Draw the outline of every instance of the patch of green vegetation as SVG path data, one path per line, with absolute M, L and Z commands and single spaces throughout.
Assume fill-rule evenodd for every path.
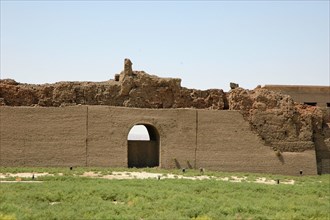
M 46 172 L 54 174 L 63 173 L 63 177 L 59 175 L 39 177 L 36 180 L 43 180 L 43 183 L 1 183 L 0 192 L 0 219 L 146 219 L 197 219 L 201 220 L 222 219 L 329 219 L 330 201 L 329 193 L 330 175 L 314 176 L 292 177 L 256 174 L 205 172 L 204 175 L 220 177 L 228 177 L 232 176 L 243 177 L 253 180 L 260 177 L 267 177 L 267 179 L 295 179 L 295 185 L 267 185 L 250 182 L 235 183 L 216 180 L 192 180 L 178 179 L 112 180 L 82 177 L 76 176 L 88 171 L 99 172 L 104 175 L 115 171 L 136 172 L 145 171 L 165 174 L 172 173 L 182 176 L 181 170 L 140 169 L 78 168 L 69 169 L 65 168 L 1 168 L 0 173 L 39 172 Z M 183 175 L 190 176 L 194 174 L 198 175 L 199 171 L 189 170 Z

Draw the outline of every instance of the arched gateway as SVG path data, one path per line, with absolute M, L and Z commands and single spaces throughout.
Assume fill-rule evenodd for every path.
M 140 132 L 146 130 L 147 134 L 143 134 L 139 137 L 130 133 L 129 133 L 127 143 L 128 141 L 128 167 L 135 167 L 139 168 L 144 167 L 154 167 L 159 166 L 160 139 L 159 134 L 156 128 L 149 124 L 137 124 L 131 128 L 130 132 L 135 128 L 139 126 Z

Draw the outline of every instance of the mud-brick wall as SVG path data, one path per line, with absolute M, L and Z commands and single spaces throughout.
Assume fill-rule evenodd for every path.
M 135 124 L 150 124 L 156 128 L 160 137 L 160 166 L 164 168 L 187 167 L 212 169 L 226 171 L 266 172 L 297 175 L 301 169 L 306 174 L 316 174 L 316 167 L 315 150 L 296 153 L 284 153 L 279 158 L 268 146 L 264 146 L 257 135 L 251 131 L 248 124 L 237 111 L 222 111 L 183 109 L 142 109 L 104 106 L 76 106 L 72 107 L 55 108 L 51 107 L 44 108 L 22 107 L 0 107 L 0 166 L 97 166 L 128 167 L 128 144 L 127 137 L 130 130 Z
M 251 130 L 248 123 L 244 120 L 239 112 L 235 111 L 221 111 L 220 115 L 217 111 L 212 111 L 198 110 L 197 162 L 197 166 L 224 171 L 238 171 L 257 172 L 278 173 L 292 175 L 298 175 L 301 169 L 306 174 L 317 174 L 315 150 L 296 153 L 290 152 L 284 152 L 278 157 L 270 147 L 265 146 L 258 136 Z
M 187 109 L 144 109 L 117 107 L 95 106 L 88 106 L 88 129 L 87 148 L 88 166 L 107 166 L 126 167 L 128 163 L 127 156 L 127 139 L 130 129 L 137 124 L 149 124 L 154 126 L 158 131 L 160 138 L 160 166 L 164 168 L 174 167 L 173 158 L 177 158 L 183 161 L 194 161 L 195 157 L 195 145 L 196 125 L 195 119 L 196 111 Z
M 0 166 L 82 166 L 86 165 L 86 119 L 87 107 L 63 108 L 42 108 L 20 107 L 0 107 Z

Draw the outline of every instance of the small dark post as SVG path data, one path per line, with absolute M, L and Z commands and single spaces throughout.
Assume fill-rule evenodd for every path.
M 300 173 L 300 177 L 301 176 L 303 175 L 303 171 L 301 169 L 299 173 Z
M 70 167 L 70 170 L 73 170 L 73 167 Z
M 184 169 L 183 167 L 182 172 L 185 173 L 186 171 L 185 167 Z
M 34 173 L 32 176 L 32 180 L 36 179 L 35 178 Z
M 281 183 L 280 182 L 279 178 L 278 180 L 277 178 L 277 184 Z

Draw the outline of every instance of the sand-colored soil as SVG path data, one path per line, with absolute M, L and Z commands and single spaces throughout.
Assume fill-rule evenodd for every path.
M 83 177 L 96 178 L 100 178 L 112 180 L 117 179 L 160 179 L 158 180 L 165 179 L 177 179 L 200 180 L 211 180 L 211 179 L 215 180 L 233 182 L 238 182 L 236 183 L 245 182 L 249 182 L 274 185 L 278 184 L 277 180 L 269 179 L 262 177 L 258 178 L 253 181 L 247 179 L 247 177 L 239 177 L 235 176 L 225 177 L 219 177 L 203 175 L 201 176 L 188 176 L 172 174 L 151 173 L 145 172 L 113 172 L 110 174 L 103 175 L 103 174 L 99 172 L 95 172 L 89 171 L 91 172 L 86 172 L 79 176 Z M 10 177 L 16 177 L 16 181 L 8 181 L 4 180 L 0 181 L 2 183 L 6 182 L 7 183 L 17 182 L 26 183 L 26 182 L 30 183 L 37 182 L 39 183 L 43 181 L 37 181 L 33 180 L 29 181 L 22 181 L 21 177 L 22 178 L 32 178 L 33 175 L 35 180 L 36 179 L 41 176 L 54 176 L 54 174 L 44 173 L 14 173 L 16 174 L 8 173 L 0 173 L 0 179 L 4 179 Z M 296 184 L 294 180 L 284 179 L 286 180 L 280 180 L 279 184 L 289 184 L 291 185 Z M 59 175 L 63 175 L 61 172 Z

